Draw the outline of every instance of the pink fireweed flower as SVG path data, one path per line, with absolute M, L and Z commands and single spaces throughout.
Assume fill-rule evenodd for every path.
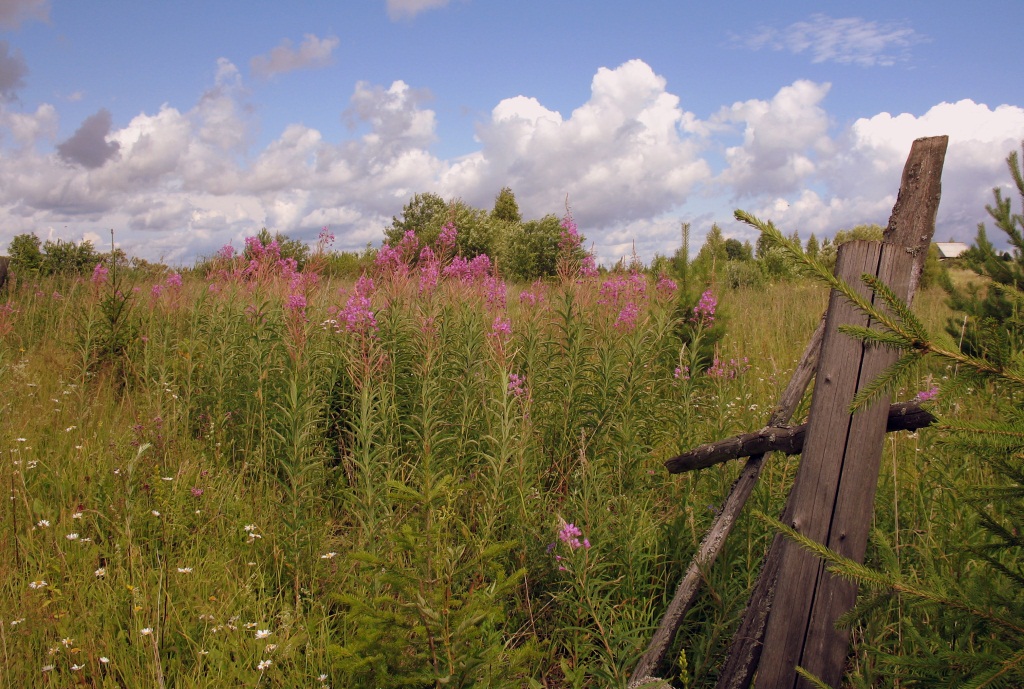
M 378 331 L 378 325 L 372 308 L 371 297 L 374 290 L 374 284 L 372 279 L 364 275 L 357 280 L 353 293 L 349 296 L 345 308 L 338 311 L 337 320 L 337 330 L 372 336 Z
M 505 282 L 500 278 L 493 276 L 489 276 L 484 279 L 485 298 L 488 305 L 493 308 L 504 309 L 506 305 L 506 298 L 507 290 Z
M 688 366 L 677 366 L 674 371 L 674 378 L 683 380 L 685 381 L 690 379 Z
M 454 223 L 449 222 L 443 226 L 437 240 L 437 244 L 438 248 L 444 250 L 453 248 L 455 245 L 457 237 L 457 230 Z
M 563 524 L 557 535 L 560 540 L 568 545 L 571 550 L 575 550 L 581 548 L 590 549 L 590 544 L 589 540 L 585 538 L 582 541 L 578 538 L 583 535 L 581 529 L 572 523 L 567 523 L 563 522 Z
M 558 246 L 561 252 L 572 253 L 580 247 L 581 241 L 576 224 L 571 213 L 568 209 L 560 224 L 561 230 L 560 238 Z
M 307 306 L 307 301 L 304 295 L 300 294 L 290 294 L 286 303 L 286 308 L 290 311 L 304 314 Z
M 544 286 L 539 279 L 532 284 L 530 291 L 524 290 L 520 292 L 520 303 L 527 306 L 536 306 L 543 303 L 545 299 Z
M 158 283 L 153 285 L 151 289 L 151 296 L 155 299 L 160 297 L 164 289 L 163 285 Z
M 98 263 L 94 269 L 91 280 L 94 285 L 101 285 L 107 282 L 109 271 L 102 263 Z
M 939 386 L 934 386 L 927 390 L 922 391 L 917 394 L 915 399 L 918 401 L 927 401 L 931 400 L 937 396 L 939 392 Z
M 429 294 L 435 289 L 439 281 L 440 273 L 440 266 L 436 256 L 431 248 L 428 245 L 421 250 L 419 262 L 420 267 L 419 290 L 420 294 Z
M 510 337 L 512 334 L 512 330 L 510 321 L 500 316 L 496 316 L 493 322 L 491 331 L 489 336 L 493 338 L 499 338 Z
M 717 301 L 711 289 L 707 289 L 702 295 L 698 303 L 693 310 L 694 315 L 692 322 L 705 327 L 710 327 L 714 324 Z
M 473 280 L 482 280 L 490 274 L 492 265 L 489 256 L 485 254 L 480 254 L 472 259 L 469 263 L 469 271 L 470 275 Z
M 656 284 L 656 289 L 659 295 L 666 297 L 672 296 L 678 289 L 676 282 L 662 274 Z
M 524 397 L 527 393 L 526 381 L 525 377 L 514 373 L 509 374 L 508 391 L 518 398 Z
M 614 324 L 615 327 L 626 332 L 631 332 L 636 328 L 638 319 L 640 312 L 640 307 L 634 302 L 628 302 L 621 310 Z
M 450 264 L 443 269 L 442 274 L 446 278 L 467 282 L 471 279 L 471 275 L 468 261 L 464 258 L 460 256 L 456 256 L 452 260 Z
M 325 225 L 321 230 L 318 236 L 318 245 L 323 248 L 327 248 L 333 244 L 335 240 L 334 234 L 330 232 L 329 227 Z
M 233 246 L 229 244 L 225 244 L 218 251 L 216 255 L 217 258 L 225 260 L 230 260 L 234 258 L 235 254 L 235 250 Z
M 165 281 L 165 285 L 170 288 L 180 288 L 183 283 L 181 275 L 178 273 L 173 273 L 167 277 Z

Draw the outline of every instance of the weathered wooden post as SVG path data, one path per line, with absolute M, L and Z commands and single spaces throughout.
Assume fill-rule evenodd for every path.
M 629 687 L 664 685 L 656 676 L 666 663 L 667 652 L 685 614 L 696 598 L 704 569 L 714 561 L 758 479 L 765 453 L 777 450 L 798 452 L 804 450 L 803 439 L 798 443 L 791 437 L 785 447 L 776 444 L 783 434 L 779 433 L 765 444 L 764 431 L 770 436 L 791 417 L 814 373 L 826 325 L 824 317 L 811 339 L 796 370 L 764 430 L 697 449 L 665 462 L 670 471 L 687 471 L 731 458 L 750 455 L 715 521 L 702 542 L 646 650 L 631 677 Z M 933 233 L 940 195 L 940 178 L 949 137 L 942 136 L 915 140 L 903 172 L 899 195 L 884 236 L 885 241 L 911 257 L 905 288 L 900 294 L 909 303 L 917 286 Z M 748 687 L 761 657 L 761 648 L 775 593 L 783 550 L 782 537 L 777 535 L 766 559 L 739 630 L 735 635 L 726 664 L 720 675 L 719 688 Z M 914 406 L 894 405 L 886 411 L 875 412 L 889 417 L 882 431 L 925 426 L 932 422 L 931 416 Z M 833 639 L 835 646 L 842 645 L 839 663 L 845 655 L 846 641 Z M 870 523 L 870 499 L 863 517 L 864 524 Z M 794 503 L 792 494 L 783 519 L 792 513 Z M 857 283 L 858 273 L 849 282 Z M 799 429 L 790 429 L 794 437 Z
M 845 635 L 834 630 L 834 619 L 853 604 L 857 587 L 842 588 L 829 583 L 821 587 L 817 560 L 805 552 L 806 561 L 793 544 L 776 535 L 719 678 L 718 689 L 736 689 L 748 687 L 757 671 L 756 686 L 765 688 L 803 686 L 808 684 L 794 674 L 797 663 L 834 686 L 839 680 L 848 646 Z M 848 442 L 860 432 L 877 433 L 862 424 L 877 425 L 879 421 L 865 417 L 862 422 L 847 427 L 840 461 L 855 467 L 862 463 L 864 471 L 855 470 L 850 479 L 825 485 L 834 478 L 824 467 L 802 469 L 811 448 L 807 447 L 782 520 L 808 535 L 844 553 L 864 554 L 859 542 L 870 524 L 877 476 L 877 460 L 860 459 Z M 933 235 L 941 188 L 940 178 L 949 137 L 942 136 L 915 140 L 903 172 L 900 193 L 885 233 L 890 271 L 907 256 L 914 259 L 906 268 L 905 278 L 892 273 L 890 286 L 909 303 L 918 284 L 926 253 Z M 804 585 L 810 580 L 812 567 L 815 590 L 802 593 L 792 586 L 791 565 Z M 815 388 L 838 390 L 838 378 L 824 384 L 825 367 L 820 365 Z M 860 367 L 880 373 L 884 358 L 872 361 L 861 360 Z M 800 604 L 808 605 L 790 627 L 786 620 Z M 833 506 L 826 526 L 809 522 L 822 519 L 829 500 Z M 819 408 L 841 405 L 840 399 L 822 397 Z M 844 529 L 855 514 L 863 524 L 862 529 Z M 797 649 L 795 640 L 801 625 L 803 638 L 811 643 Z M 784 612 L 775 605 L 777 597 L 785 597 Z M 812 400 L 811 425 L 816 424 L 815 400 Z M 879 414 L 878 404 L 860 414 Z M 868 487 L 865 479 L 873 464 L 874 474 Z M 859 385 L 871 382 L 858 371 Z M 852 266 L 857 257 L 849 256 L 843 263 Z M 881 438 L 876 441 L 880 456 Z M 848 408 L 852 392 L 844 403 Z M 769 646 L 768 629 L 773 640 Z

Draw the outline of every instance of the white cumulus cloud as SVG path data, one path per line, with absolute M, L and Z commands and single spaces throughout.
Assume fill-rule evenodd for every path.
M 592 81 L 590 99 L 565 118 L 525 95 L 501 101 L 493 110 L 489 121 L 479 124 L 477 135 L 482 147 L 476 152 L 453 162 L 441 180 L 444 191 L 482 205 L 490 201 L 498 189 L 508 185 L 515 191 L 521 207 L 527 215 L 559 211 L 567 196 L 580 225 L 590 225 L 596 238 L 602 229 L 623 221 L 653 217 L 685 201 L 697 186 L 711 177 L 710 167 L 700 156 L 702 139 L 690 133 L 694 117 L 681 108 L 679 98 L 666 90 L 666 81 L 643 62 L 635 59 L 614 69 L 600 68 Z

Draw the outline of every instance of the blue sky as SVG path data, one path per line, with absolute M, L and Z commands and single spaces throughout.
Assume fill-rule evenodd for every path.
M 130 254 L 184 264 L 266 227 L 309 240 L 328 224 L 345 250 L 380 244 L 383 229 L 414 192 L 430 191 L 488 208 L 502 186 L 511 186 L 526 217 L 563 213 L 566 196 L 582 229 L 606 263 L 636 248 L 644 260 L 678 247 L 680 221 L 692 223 L 694 250 L 714 221 L 731 237 L 754 238 L 730 216 L 737 207 L 773 220 L 786 231 L 823 237 L 862 222 L 886 223 L 911 141 L 918 136 L 950 134 L 937 239 L 972 239 L 994 185 L 1008 185 L 1004 159 L 1024 138 L 1024 97 L 1014 48 L 1024 12 L 1021 0 L 994 0 L 978 12 L 956 3 L 664 2 L 421 0 L 286 3 L 0 0 L 0 248 L 19 232 L 104 244 L 110 228 Z

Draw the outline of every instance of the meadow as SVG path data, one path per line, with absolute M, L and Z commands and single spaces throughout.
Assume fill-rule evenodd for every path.
M 354 282 L 317 275 L 319 248 L 303 271 L 257 241 L 242 256 L 225 252 L 190 271 L 145 273 L 101 265 L 88 278 L 17 279 L 0 307 L 0 477 L 9 495 L 0 513 L 0 684 L 12 687 L 624 687 L 679 579 L 739 469 L 737 461 L 680 477 L 667 474 L 661 462 L 682 450 L 763 426 L 827 303 L 824 287 L 795 279 L 755 288 L 727 289 L 715 283 L 683 284 L 638 270 L 601 274 L 566 258 L 557 279 L 523 285 L 506 284 L 489 262 L 452 256 L 448 237 L 426 251 L 411 238 L 379 252 L 374 269 Z M 953 487 L 988 479 L 985 466 L 941 451 L 931 430 L 887 436 L 868 562 L 957 576 L 969 559 L 958 546 L 978 535 L 977 519 Z M 711 687 L 773 531 L 753 513 L 779 514 L 799 458 L 775 456 L 688 617 L 673 652 L 677 686 Z M 926 651 L 942 641 L 905 633 L 910 617 L 930 615 L 892 598 L 855 623 L 847 681 L 852 687 L 887 685 L 877 660 L 886 654 Z M 920 292 L 915 310 L 936 330 L 949 315 L 940 289 Z M 921 369 L 917 384 L 896 396 L 909 400 L 952 371 Z M 956 417 L 962 407 L 939 398 L 936 413 Z

